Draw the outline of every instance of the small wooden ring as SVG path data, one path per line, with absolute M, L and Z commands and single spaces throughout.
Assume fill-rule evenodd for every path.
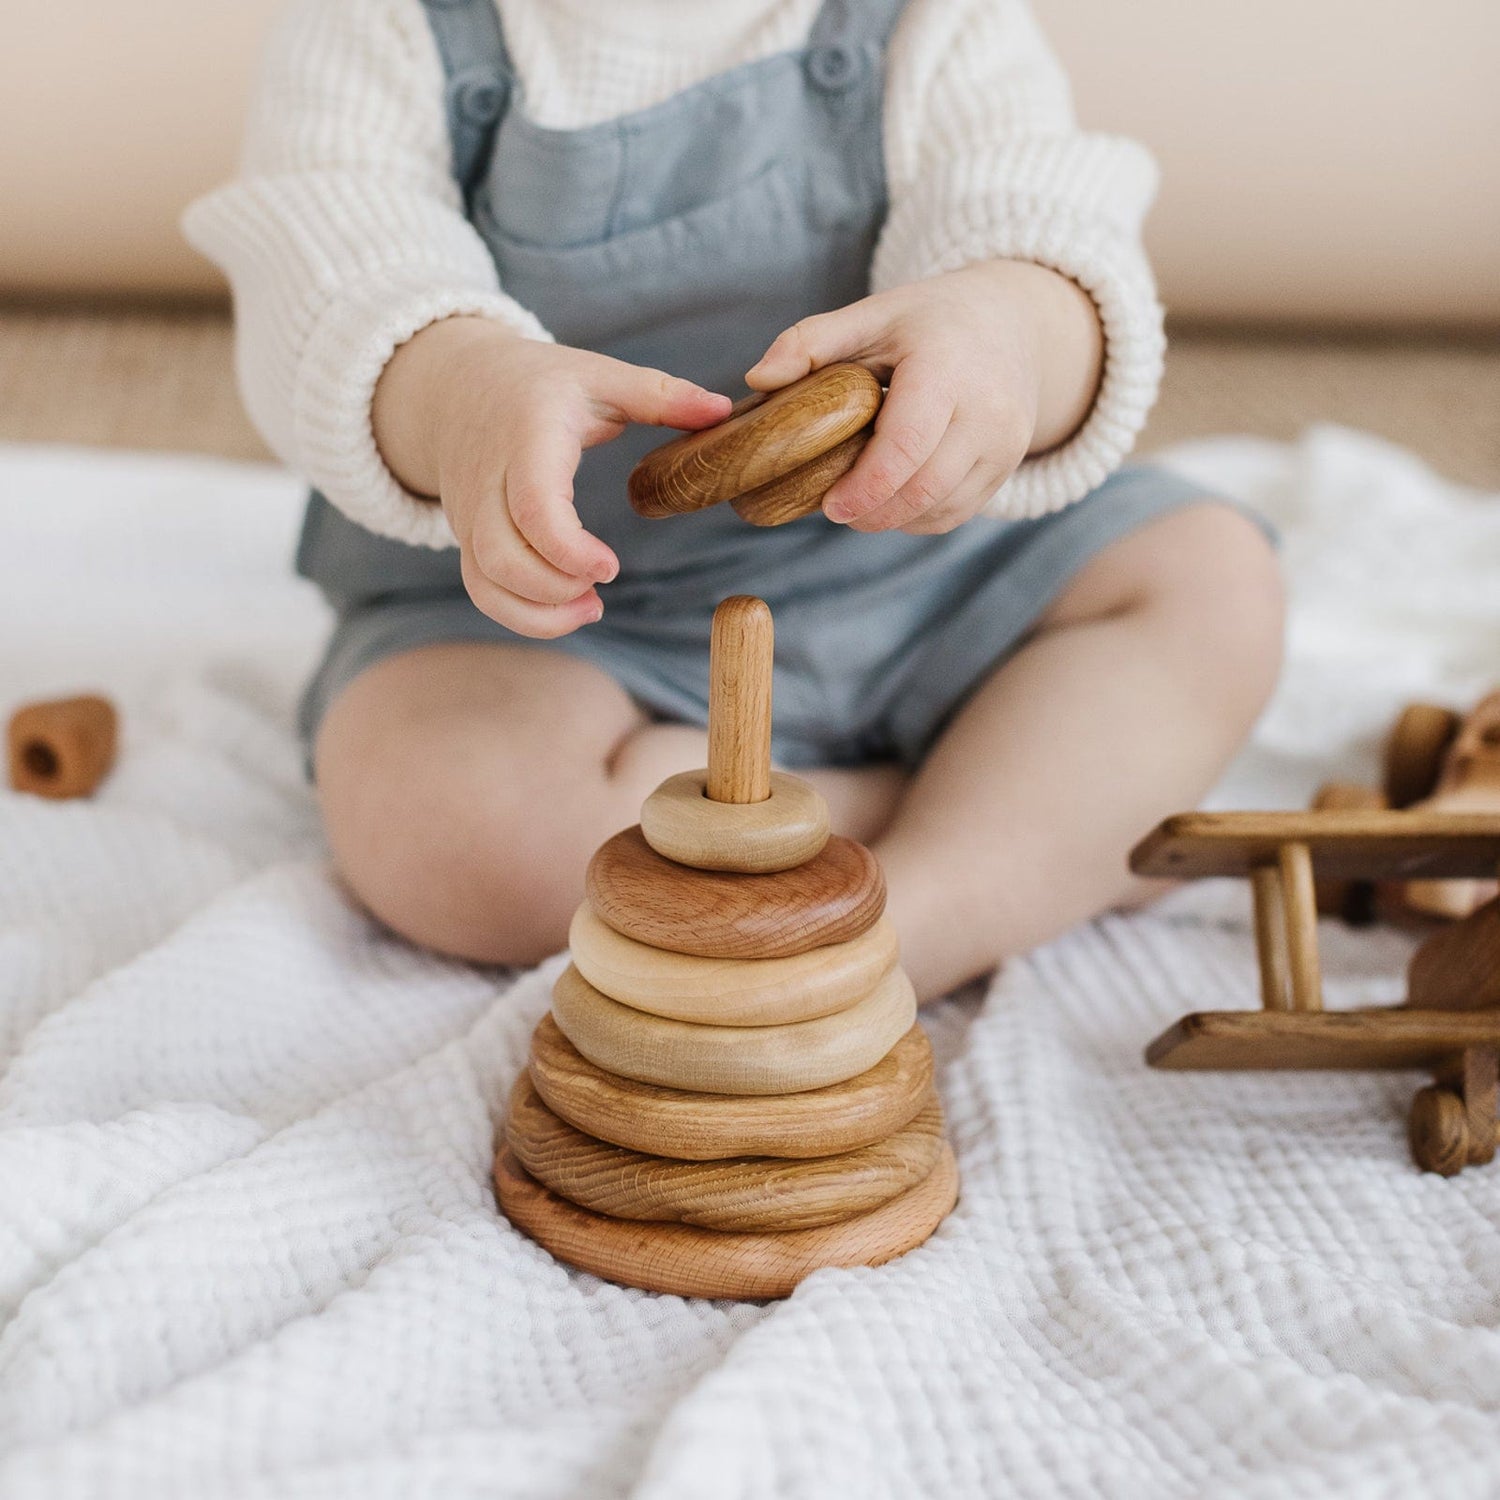
M 800 1281 L 823 1267 L 879 1266 L 923 1244 L 954 1207 L 959 1187 L 957 1164 L 950 1146 L 944 1145 L 932 1173 L 922 1182 L 869 1213 L 819 1228 L 773 1232 L 732 1233 L 679 1224 L 654 1224 L 615 1219 L 583 1209 L 550 1192 L 522 1169 L 507 1146 L 497 1153 L 494 1174 L 498 1204 L 510 1222 L 562 1262 L 615 1283 L 683 1297 L 766 1299 L 788 1297 Z
M 19 708 L 8 722 L 7 739 L 10 784 L 14 790 L 58 800 L 88 796 L 98 788 L 114 764 L 118 734 L 118 717 L 112 702 L 102 697 L 90 695 L 68 699 L 33 703 Z
M 884 397 L 879 380 L 862 366 L 848 363 L 828 366 L 770 394 L 752 396 L 737 405 L 725 420 L 713 427 L 684 435 L 646 454 L 628 478 L 627 490 L 631 505 L 642 516 L 657 518 L 696 511 L 740 496 L 786 476 L 844 442 L 872 421 Z
M 943 1143 L 943 1115 L 935 1093 L 901 1131 L 865 1147 L 833 1156 L 796 1161 L 770 1158 L 741 1158 L 707 1162 L 678 1160 L 640 1153 L 597 1140 L 557 1117 L 545 1104 L 525 1070 L 510 1093 L 504 1138 L 524 1170 L 553 1192 L 593 1212 L 639 1221 L 684 1223 L 717 1230 L 796 1230 L 835 1222 L 870 1211 L 923 1180 L 934 1167 Z
M 900 968 L 891 970 L 864 999 L 840 1012 L 812 1020 L 782 1026 L 742 1027 L 700 1025 L 649 1015 L 610 999 L 592 986 L 571 964 L 553 986 L 553 1015 L 560 1029 L 585 1057 L 607 1071 L 642 1082 L 699 1092 L 761 1096 L 801 1092 L 844 1081 L 873 1067 L 914 1023 L 917 1006 L 911 982 Z
M 664 1088 L 627 1079 L 599 1068 L 581 1055 L 548 1014 L 537 1027 L 531 1041 L 529 1071 L 537 1090 L 553 1112 L 590 1136 L 652 1155 L 687 1160 L 712 1160 L 742 1156 L 766 1156 L 799 1159 L 830 1155 L 868 1145 L 901 1128 L 916 1114 L 933 1081 L 932 1051 L 921 1026 L 914 1025 L 874 1067 L 841 1083 L 801 1093 L 757 1098 Z
M 770 772 L 771 796 L 755 803 L 718 802 L 708 797 L 706 769 L 676 774 L 662 783 L 642 804 L 640 827 L 644 838 L 659 855 L 693 868 L 754 874 L 784 871 L 805 863 L 822 851 L 830 835 L 829 812 L 824 798 L 807 782 L 786 772 Z

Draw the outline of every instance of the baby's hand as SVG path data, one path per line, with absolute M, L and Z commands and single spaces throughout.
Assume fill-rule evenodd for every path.
M 876 420 L 874 436 L 850 471 L 827 491 L 823 509 L 828 518 L 867 532 L 898 528 L 911 533 L 945 533 L 974 516 L 1027 455 L 1059 445 L 1078 428 L 1093 403 L 1102 357 L 1102 334 L 1092 301 L 1074 283 L 1043 267 L 1023 262 L 989 261 L 917 283 L 895 287 L 830 313 L 806 318 L 781 334 L 745 378 L 754 389 L 775 390 L 825 365 L 849 360 L 863 364 L 888 382 L 889 392 Z
M 392 472 L 413 492 L 438 497 L 460 546 L 463 582 L 477 608 L 517 634 L 554 639 L 600 618 L 604 607 L 595 586 L 615 578 L 620 564 L 609 546 L 585 530 L 573 505 L 573 479 L 583 450 L 613 438 L 631 421 L 692 430 L 710 425 L 727 415 L 730 400 L 681 379 L 583 350 L 530 340 L 488 319 L 454 317 L 429 326 L 396 352 L 377 385 L 372 415 L 377 443 Z

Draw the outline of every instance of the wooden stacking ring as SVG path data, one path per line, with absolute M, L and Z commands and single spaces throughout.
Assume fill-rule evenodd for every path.
M 900 968 L 892 969 L 863 1000 L 836 1014 L 789 1025 L 756 1027 L 699 1025 L 650 1015 L 616 1002 L 592 987 L 571 964 L 553 987 L 553 1015 L 560 1029 L 585 1057 L 607 1071 L 642 1082 L 702 1092 L 760 1096 L 801 1092 L 846 1080 L 873 1067 L 914 1023 L 917 1002 L 910 981 Z
M 570 927 L 569 945 L 573 962 L 590 984 L 614 1000 L 652 1014 L 688 1022 L 732 1026 L 766 1026 L 804 1021 L 845 1009 L 869 993 L 899 957 L 895 927 L 884 917 L 860 937 L 783 959 L 755 960 L 715 959 L 667 952 L 625 937 L 607 925 L 585 903 L 576 911 Z
M 688 1160 L 714 1160 L 740 1156 L 767 1156 L 800 1159 L 831 1155 L 868 1145 L 902 1128 L 916 1114 L 933 1081 L 932 1051 L 923 1030 L 915 1024 L 875 1066 L 841 1083 L 795 1094 L 759 1098 L 664 1088 L 621 1077 L 595 1066 L 572 1046 L 550 1015 L 544 1017 L 532 1036 L 529 1071 L 537 1091 L 553 1112 L 590 1136 L 652 1155 Z
M 844 443 L 872 421 L 882 401 L 882 388 L 875 376 L 858 364 L 834 364 L 768 395 L 756 393 L 737 404 L 721 424 L 676 439 L 646 454 L 628 478 L 629 501 L 640 515 L 653 518 L 693 512 L 746 494 L 785 477 Z
M 504 1138 L 524 1170 L 553 1192 L 578 1205 L 616 1218 L 689 1224 L 720 1230 L 789 1230 L 814 1227 L 868 1212 L 926 1178 L 934 1166 L 943 1142 L 943 1114 L 934 1093 L 905 1128 L 877 1143 L 835 1156 L 797 1161 L 771 1158 L 739 1158 L 707 1162 L 677 1160 L 636 1152 L 594 1139 L 557 1117 L 545 1104 L 524 1070 L 510 1095 Z
M 7 740 L 10 785 L 16 790 L 54 799 L 87 797 L 100 785 L 114 763 L 117 739 L 117 714 L 111 702 L 99 696 L 84 696 L 69 699 L 34 703 L 18 709 L 9 722 Z
M 820 946 L 847 941 L 868 930 L 879 919 L 885 904 L 884 878 L 875 857 L 864 846 L 834 834 L 814 858 L 794 869 L 757 875 L 695 870 L 664 858 L 651 848 L 637 825 L 610 838 L 594 855 L 587 870 L 586 893 L 595 913 L 617 931 L 653 947 L 701 956 L 750 959 L 788 957 Z
M 773 527 L 783 525 L 819 510 L 828 490 L 852 468 L 875 431 L 872 423 L 827 452 L 785 475 L 740 496 L 729 503 L 742 520 L 759 527 Z
M 499 1205 L 511 1222 L 561 1261 L 605 1279 L 646 1290 L 689 1297 L 764 1299 L 787 1297 L 801 1281 L 820 1268 L 881 1265 L 924 1243 L 955 1205 L 958 1194 L 958 1170 L 951 1148 L 944 1144 L 933 1172 L 922 1182 L 867 1214 L 819 1228 L 762 1233 L 732 1233 L 679 1224 L 652 1224 L 612 1218 L 583 1209 L 550 1192 L 523 1170 L 508 1147 L 499 1150 L 494 1173 Z
M 770 772 L 770 797 L 754 802 L 715 801 L 707 796 L 708 771 L 699 769 L 670 777 L 651 794 L 642 806 L 640 828 L 647 843 L 661 856 L 696 869 L 748 873 L 780 872 L 805 863 L 821 851 L 830 836 L 828 808 L 823 798 L 808 782 L 787 773 Z

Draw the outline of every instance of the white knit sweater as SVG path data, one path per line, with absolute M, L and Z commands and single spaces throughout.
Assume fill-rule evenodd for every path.
M 406 493 L 379 457 L 369 419 L 375 383 L 395 348 L 433 320 L 459 313 L 493 316 L 540 340 L 550 336 L 531 313 L 506 296 L 486 247 L 464 217 L 451 170 L 441 63 L 419 0 L 294 0 L 272 38 L 250 120 L 240 178 L 191 206 L 184 221 L 189 239 L 229 275 L 237 306 L 239 375 L 247 408 L 273 449 L 354 519 L 377 532 L 435 547 L 453 543 L 440 508 Z M 910 0 L 890 45 L 883 130 L 890 204 L 871 270 L 875 290 L 999 257 L 1039 262 L 1077 281 L 1097 302 L 1107 339 L 1104 378 L 1093 413 L 1066 446 L 1027 462 L 991 501 L 991 515 L 1036 516 L 1074 501 L 1102 481 L 1132 447 L 1156 394 L 1163 352 L 1160 310 L 1140 243 L 1140 224 L 1155 190 L 1155 163 L 1138 144 L 1077 129 L 1064 76 L 1022 0 Z M 736 64 L 805 44 L 821 0 L 497 0 L 529 113 L 547 126 L 574 128 L 648 106 Z

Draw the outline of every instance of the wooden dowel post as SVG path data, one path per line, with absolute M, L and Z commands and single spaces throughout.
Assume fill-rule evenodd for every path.
M 714 612 L 710 652 L 707 797 L 718 802 L 754 804 L 770 797 L 772 677 L 774 637 L 771 611 L 764 601 L 752 596 L 735 596 L 725 599 Z
M 1278 866 L 1264 864 L 1251 871 L 1255 935 L 1258 955 L 1263 1009 L 1270 1011 L 1285 1011 L 1291 1009 L 1289 990 L 1290 978 L 1284 922 L 1281 875 Z
M 1285 917 L 1292 1009 L 1300 1011 L 1322 1011 L 1321 975 L 1317 936 L 1317 915 L 1311 854 L 1306 843 L 1290 843 L 1280 846 L 1278 862 Z

